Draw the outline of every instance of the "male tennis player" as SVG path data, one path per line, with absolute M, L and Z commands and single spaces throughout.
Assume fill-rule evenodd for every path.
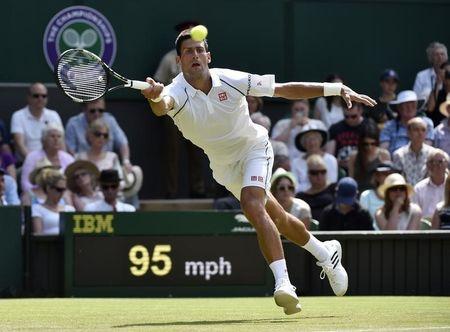
M 368 96 L 358 94 L 345 85 L 328 83 L 276 83 L 274 75 L 257 75 L 226 69 L 209 69 L 211 57 L 206 40 L 197 42 L 190 38 L 190 30 L 184 30 L 176 39 L 177 60 L 181 66 L 182 72 L 166 87 L 150 78 L 146 81 L 152 86 L 141 93 L 148 99 L 152 112 L 158 116 L 166 115 L 170 116 L 183 135 L 204 150 L 209 158 L 214 178 L 236 196 L 240 201 L 243 212 L 255 228 L 260 248 L 274 275 L 275 281 L 274 299 L 277 305 L 284 308 L 285 314 L 293 314 L 302 311 L 298 298 L 289 278 L 279 233 L 310 252 L 318 260 L 317 264 L 322 267 L 321 278 L 327 275 L 331 286 L 335 294 L 341 296 L 346 293 L 348 285 L 347 273 L 341 264 L 341 244 L 337 240 L 321 242 L 308 232 L 301 221 L 285 211 L 270 192 L 270 180 L 273 161 L 273 153 L 267 130 L 251 121 L 245 95 L 253 96 L 282 97 L 288 99 L 312 98 L 326 95 L 341 95 L 349 107 L 354 100 L 372 106 L 377 103 Z

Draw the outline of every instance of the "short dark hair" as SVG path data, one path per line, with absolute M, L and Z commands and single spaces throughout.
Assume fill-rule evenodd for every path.
M 191 37 L 190 33 L 191 29 L 185 29 L 178 35 L 175 41 L 175 46 L 177 54 L 179 57 L 181 54 L 181 46 L 183 42 L 184 41 L 191 38 Z M 207 39 L 204 39 L 203 41 L 205 49 L 208 53 L 208 46 Z

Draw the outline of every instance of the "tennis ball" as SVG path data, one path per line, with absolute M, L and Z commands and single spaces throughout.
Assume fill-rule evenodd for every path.
M 207 36 L 208 32 L 207 28 L 203 25 L 197 25 L 191 29 L 190 34 L 191 38 L 195 41 L 203 41 Z

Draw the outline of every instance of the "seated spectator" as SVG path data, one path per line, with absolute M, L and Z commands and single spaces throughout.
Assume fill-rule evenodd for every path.
M 441 122 L 434 130 L 434 142 L 433 147 L 441 149 L 448 154 L 450 154 L 450 116 L 449 118 L 450 110 L 450 99 L 448 99 L 439 106 L 439 110 L 445 117 Z
M 89 212 L 108 212 L 112 211 L 117 212 L 132 212 L 136 211 L 135 207 L 129 204 L 123 203 L 118 200 L 119 189 L 119 185 L 121 180 L 118 172 L 114 169 L 108 169 L 100 171 L 99 181 L 100 187 L 104 197 L 104 199 L 93 202 L 86 205 L 84 211 Z
M 62 127 L 62 122 L 60 117 L 57 112 L 46 108 L 48 100 L 48 95 L 47 88 L 41 83 L 33 83 L 30 87 L 28 92 L 27 99 L 28 105 L 20 110 L 14 112 L 11 119 L 11 132 L 13 136 L 16 152 L 20 160 L 24 160 L 30 151 L 38 151 L 42 149 L 42 133 L 48 123 L 55 123 Z
M 71 164 L 66 168 L 65 173 L 67 180 L 67 187 L 69 188 L 72 201 L 76 211 L 84 211 L 85 205 L 103 199 L 103 195 L 97 188 L 97 180 L 100 173 L 97 167 L 92 162 L 85 160 L 77 160 Z
M 327 180 L 327 169 L 323 158 L 319 155 L 312 155 L 306 160 L 308 171 L 308 178 L 311 185 L 306 191 L 298 193 L 295 197 L 302 199 L 310 206 L 311 210 L 312 218 L 320 222 L 321 213 L 323 209 L 334 201 L 335 185 L 334 183 L 330 184 Z
M 120 127 L 113 115 L 105 111 L 106 109 L 105 100 L 103 98 L 84 104 L 83 112 L 69 119 L 66 126 L 66 143 L 69 152 L 74 155 L 87 152 L 90 148 L 90 144 L 87 139 L 88 135 L 87 133 L 90 126 L 95 120 L 101 119 L 106 125 L 109 130 L 103 146 L 103 149 L 110 152 L 115 151 L 119 151 L 122 162 L 125 168 L 131 169 L 130 156 L 130 151 L 126 135 Z
M 253 122 L 262 126 L 268 131 L 266 132 L 270 132 L 271 126 L 271 121 L 269 117 L 265 115 L 260 112 L 254 112 L 250 117 Z M 274 155 L 274 156 L 281 155 L 289 156 L 288 148 L 284 142 L 278 141 L 271 139 L 270 140 Z
M 116 153 L 115 153 L 104 148 L 108 143 L 110 135 L 110 131 L 108 125 L 102 119 L 98 119 L 90 123 L 89 127 L 86 133 L 89 149 L 81 152 L 75 155 L 77 160 L 87 160 L 95 164 L 97 168 L 101 171 L 103 170 L 114 169 L 118 172 L 120 177 L 123 178 L 122 170 L 119 159 Z
M 384 205 L 376 211 L 375 217 L 380 230 L 416 230 L 420 229 L 420 221 L 422 217 L 422 211 L 417 204 L 410 202 L 410 198 L 414 193 L 413 187 L 405 181 L 405 178 L 400 174 L 395 173 L 388 176 L 379 190 L 381 195 L 384 199 Z
M 309 110 L 310 112 L 309 100 L 305 99 L 291 101 L 291 114 L 290 118 L 280 120 L 274 125 L 271 136 L 272 140 L 282 142 L 287 145 L 291 161 L 300 156 L 301 154 L 296 147 L 295 143 L 295 139 L 298 133 L 306 126 L 312 124 L 317 128 L 322 128 L 323 130 L 327 130 L 324 124 L 319 120 L 309 118 Z
M 285 155 L 274 155 L 274 159 L 273 170 L 275 170 L 281 167 L 282 168 L 288 171 L 291 171 L 291 162 L 289 156 Z
M 10 134 L 8 130 L 7 129 L 5 122 L 0 118 L 0 153 L 4 153 L 6 154 L 13 155 L 12 151 Z
M 330 140 L 327 144 L 326 149 L 327 152 L 335 156 L 338 162 L 338 166 L 344 171 L 347 172 L 348 168 L 348 161 L 350 156 L 353 151 L 357 150 L 359 135 L 361 130 L 368 125 L 375 125 L 372 119 L 364 119 L 362 115 L 363 113 L 363 105 L 359 103 L 353 102 L 352 108 L 344 110 L 344 119 L 330 127 L 329 131 L 330 135 Z
M 43 180 L 49 170 L 59 170 L 59 166 L 54 166 L 46 159 L 42 159 L 37 162 L 35 167 L 29 176 L 29 181 L 32 186 L 28 191 L 22 191 L 22 195 L 21 199 L 22 205 L 29 206 L 36 203 L 42 203 L 46 200 L 46 195 L 42 186 Z
M 307 229 L 310 229 L 311 215 L 311 210 L 308 204 L 304 201 L 298 198 L 294 197 L 295 193 L 295 189 L 296 179 L 292 173 L 288 172 L 281 168 L 278 168 L 272 176 L 271 183 L 271 192 L 286 212 L 291 214 L 301 220 L 305 225 Z
M 15 165 L 15 159 L 12 154 L 4 151 L 0 149 L 0 168 L 3 168 L 7 173 L 8 174 L 15 179 L 17 178 L 16 168 Z
M 62 198 L 66 189 L 66 180 L 63 174 L 62 174 L 57 170 L 48 170 L 45 176 L 42 180 L 42 187 L 46 195 L 46 200 L 42 203 L 32 204 L 32 217 L 33 233 L 41 235 L 54 235 L 59 234 L 60 230 L 59 219 L 59 212 L 73 212 L 75 211 L 74 207 L 63 203 Z
M 347 108 L 343 100 L 340 96 L 330 96 L 328 97 L 319 97 L 316 101 L 314 111 L 314 118 L 322 121 L 326 128 L 328 129 L 334 124 L 339 122 L 344 119 L 344 110 Z M 335 74 L 330 74 L 325 80 L 325 82 L 339 83 L 343 83 L 343 79 L 339 75 Z
M 0 206 L 13 205 L 20 205 L 20 202 L 17 191 L 17 185 L 15 180 L 9 175 L 7 173 L 3 168 L 0 168 Z
M 443 200 L 437 204 L 436 209 L 433 215 L 432 220 L 432 229 L 450 230 L 450 176 L 447 176 L 445 183 L 444 196 Z
M 323 209 L 319 225 L 319 230 L 323 231 L 340 230 L 338 231 L 351 230 L 373 230 L 373 222 L 369 212 L 361 207 L 357 200 L 357 196 L 358 192 L 357 188 L 357 184 L 355 180 L 349 177 L 344 177 L 337 182 L 335 202 Z
M 68 165 L 74 161 L 74 159 L 71 155 L 64 151 L 64 129 L 60 124 L 54 123 L 49 123 L 44 129 L 42 133 L 42 149 L 40 150 L 31 151 L 27 156 L 22 167 L 21 184 L 23 193 L 32 190 L 32 185 L 29 178 L 32 171 L 40 161 L 49 162 L 46 164 L 58 167 L 63 172 Z
M 365 115 L 366 116 L 373 119 L 377 124 L 380 129 L 382 129 L 387 121 L 394 119 L 394 115 L 392 111 L 388 106 L 389 102 L 390 102 L 396 98 L 396 91 L 399 81 L 399 77 L 397 73 L 392 69 L 387 69 L 381 73 L 380 80 L 381 96 L 377 98 L 377 105 L 366 112 Z
M 426 52 L 428 60 L 431 65 L 431 67 L 423 70 L 417 73 L 415 81 L 413 90 L 417 95 L 419 99 L 424 100 L 428 100 L 430 94 L 434 87 L 438 84 L 438 90 L 442 84 L 442 82 L 438 82 L 438 75 L 439 67 L 448 60 L 447 48 L 444 44 L 437 42 L 433 42 L 427 47 Z
M 379 132 L 378 127 L 374 124 L 365 125 L 360 132 L 358 140 L 357 150 L 350 155 L 348 163 L 348 172 L 349 176 L 355 179 L 358 184 L 358 188 L 360 192 L 373 188 L 373 184 L 371 183 L 369 175 L 378 164 L 385 161 L 389 161 L 391 159 L 388 151 L 379 147 Z
M 248 104 L 248 107 L 250 116 L 256 113 L 262 114 L 262 112 L 264 104 L 263 99 L 260 97 L 250 96 L 246 96 L 246 100 Z
M 433 147 L 425 143 L 427 126 L 423 118 L 416 117 L 408 121 L 407 126 L 407 130 L 410 141 L 408 144 L 395 151 L 393 155 L 393 160 L 395 167 L 401 170 L 404 174 L 407 182 L 413 186 L 421 180 L 425 178 L 427 169 L 426 168 L 426 162 L 430 154 L 434 151 Z
M 396 169 L 391 161 L 384 161 L 386 162 L 381 162 L 372 170 L 371 181 L 374 189 L 368 189 L 362 192 L 359 199 L 361 207 L 367 210 L 370 214 L 373 220 L 373 226 L 375 230 L 379 230 L 378 224 L 376 222 L 375 217 L 376 211 L 385 203 L 381 195 L 379 190 L 385 179 L 389 175 L 400 171 Z
M 297 178 L 296 190 L 298 192 L 307 190 L 310 186 L 308 175 L 307 158 L 312 155 L 317 154 L 321 156 L 325 162 L 327 171 L 326 176 L 329 183 L 335 183 L 338 178 L 338 166 L 336 158 L 332 155 L 322 150 L 323 147 L 327 141 L 328 137 L 327 131 L 321 126 L 316 126 L 316 124 L 311 122 L 304 126 L 295 139 L 295 143 L 298 150 L 302 152 L 300 156 L 294 159 L 291 164 L 292 168 L 292 171 Z
M 419 205 L 422 210 L 423 219 L 424 218 L 431 220 L 436 209 L 437 204 L 442 200 L 444 196 L 445 182 L 447 175 L 449 163 L 449 155 L 440 149 L 434 149 L 428 156 L 426 166 L 429 177 L 426 178 L 418 182 L 414 187 L 415 194 L 412 199 L 413 202 Z
M 441 82 L 442 87 L 440 89 L 438 88 L 439 84 L 435 84 L 435 85 L 431 93 L 426 106 L 426 113 L 428 117 L 432 120 L 435 127 L 438 126 L 445 117 L 439 110 L 440 105 L 447 100 L 447 98 L 450 94 L 450 62 L 445 62 L 440 66 L 437 77 L 437 83 Z
M 390 102 L 389 105 L 398 114 L 397 118 L 387 122 L 380 134 L 380 146 L 388 150 L 392 156 L 394 151 L 409 143 L 409 139 L 407 131 L 407 122 L 418 115 L 418 101 L 417 96 L 414 91 L 407 90 L 399 93 L 396 100 Z M 423 116 L 421 117 L 425 122 L 427 127 L 426 140 L 427 144 L 431 144 L 434 138 L 433 123 L 429 118 Z

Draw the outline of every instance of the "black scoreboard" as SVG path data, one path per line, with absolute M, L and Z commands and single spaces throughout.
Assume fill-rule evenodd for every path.
M 197 296 L 258 295 L 271 294 L 273 279 L 260 252 L 254 230 L 242 216 L 234 213 L 200 212 L 138 212 L 140 213 L 90 214 L 68 213 L 62 214 L 62 223 L 65 239 L 65 296 Z

